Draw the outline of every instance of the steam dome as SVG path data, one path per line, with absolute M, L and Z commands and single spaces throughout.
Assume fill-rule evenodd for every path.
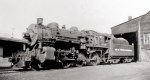
M 74 26 L 70 28 L 70 31 L 78 31 L 78 28 Z
M 59 28 L 59 27 L 58 23 L 54 22 L 50 23 L 47 25 L 47 27 L 52 28 Z

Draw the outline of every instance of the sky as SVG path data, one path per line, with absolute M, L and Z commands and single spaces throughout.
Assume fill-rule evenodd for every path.
M 58 24 L 61 29 L 62 25 L 66 25 L 67 30 L 68 29 L 72 26 L 76 26 L 80 30 L 94 30 L 100 33 L 111 33 L 111 29 L 110 28 L 124 22 L 128 20 L 128 16 L 132 16 L 132 18 L 134 18 L 147 13 L 150 9 L 150 0 L 0 0 L 0 36 L 12 36 L 16 38 L 22 38 L 22 32 L 26 32 L 26 28 L 31 24 L 36 23 L 36 19 L 39 18 L 43 18 L 44 20 L 43 24 L 46 25 L 49 23 L 53 22 L 57 22 Z

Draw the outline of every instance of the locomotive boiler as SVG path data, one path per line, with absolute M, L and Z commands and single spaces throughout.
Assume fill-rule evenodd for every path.
M 95 65 L 97 65 L 103 63 L 117 63 L 121 62 L 121 63 L 125 62 L 129 62 L 133 61 L 134 54 L 134 50 L 133 45 L 130 45 L 127 40 L 126 40 L 122 38 L 116 38 L 112 36 L 114 35 L 99 33 L 91 30 L 87 30 L 79 31 L 77 27 L 72 27 L 68 30 L 67 30 L 64 25 L 61 30 L 56 22 L 50 23 L 46 26 L 42 24 L 43 20 L 42 18 L 38 18 L 37 20 L 37 24 L 32 24 L 27 28 L 27 32 L 23 36 L 26 41 L 27 39 L 27 43 L 24 47 L 25 52 L 17 53 L 12 56 L 12 63 L 15 65 L 25 68 L 32 68 L 38 70 L 41 68 L 60 67 L 60 66 L 63 68 L 67 68 L 71 66 Z

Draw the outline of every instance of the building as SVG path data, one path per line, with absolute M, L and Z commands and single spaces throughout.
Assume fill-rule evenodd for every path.
M 10 58 L 14 52 L 15 53 L 19 51 L 22 51 L 23 49 L 23 44 L 27 43 L 26 42 L 22 40 L 13 38 L 1 37 L 0 38 L 0 67 L 5 66 L 9 64 L 10 64 L 8 60 L 9 60 L 9 56 Z
M 122 37 L 128 40 L 130 44 L 134 44 L 135 54 L 135 61 L 150 61 L 150 12 L 149 12 L 145 14 L 133 19 L 130 18 L 127 22 L 122 23 L 111 28 L 112 32 L 112 34 L 116 37 Z

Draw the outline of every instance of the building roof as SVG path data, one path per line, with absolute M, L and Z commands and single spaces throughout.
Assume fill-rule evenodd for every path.
M 21 39 L 13 38 L 4 37 L 0 37 L 0 40 L 13 42 L 22 43 L 26 43 L 26 41 Z
M 148 12 L 148 13 L 140 16 L 132 19 L 130 20 L 115 26 L 111 28 L 112 32 L 112 34 L 121 34 L 125 33 L 136 32 L 138 30 L 139 22 L 140 20 L 140 22 L 144 19 L 146 19 L 144 18 L 148 16 L 149 13 L 150 15 L 150 12 Z

